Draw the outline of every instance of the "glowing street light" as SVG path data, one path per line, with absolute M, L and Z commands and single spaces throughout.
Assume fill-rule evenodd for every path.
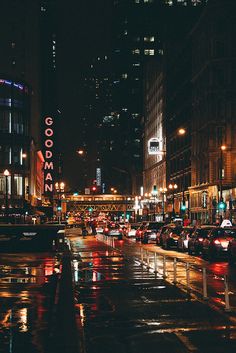
M 83 154 L 84 156 L 84 150 L 80 149 L 76 151 L 78 152 L 77 153 L 82 156 Z
M 10 173 L 6 168 L 3 173 L 5 177 L 5 183 L 6 187 L 5 194 L 5 209 L 6 223 L 8 223 L 9 206 L 8 201 L 8 178 L 10 175 Z
M 163 220 L 162 218 L 163 222 L 165 219 L 165 201 L 164 197 L 166 193 L 168 190 L 168 189 L 164 187 L 163 189 L 161 186 L 160 191 L 160 192 L 162 196 L 162 216 Z
M 186 131 L 187 130 L 183 128 L 179 128 L 178 130 L 178 134 L 181 135 L 185 135 Z
M 174 194 L 175 190 L 179 187 L 177 186 L 179 185 L 170 183 L 168 187 L 172 192 L 172 214 L 173 218 L 175 215 L 174 200 Z

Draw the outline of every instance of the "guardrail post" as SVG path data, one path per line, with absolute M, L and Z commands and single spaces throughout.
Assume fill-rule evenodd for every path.
M 143 267 L 144 257 L 143 252 L 143 248 L 141 247 L 140 246 L 141 256 L 141 264 Z
M 168 277 L 166 275 L 166 256 L 163 256 L 163 278 L 164 278 Z
M 203 299 L 206 300 L 208 299 L 207 292 L 207 279 L 206 268 L 204 267 L 202 271 L 203 288 Z
M 225 293 L 225 310 L 226 312 L 230 312 L 231 310 L 229 300 L 229 290 L 228 279 L 227 275 L 224 275 L 224 279 Z
M 146 253 L 147 255 L 147 269 L 151 268 L 150 267 L 150 262 L 149 253 L 148 249 Z
M 154 252 L 154 272 L 157 273 L 157 254 L 158 253 Z
M 187 261 L 186 266 L 186 282 L 187 288 L 189 291 L 190 287 L 190 271 L 189 264 Z
M 173 283 L 176 284 L 177 282 L 177 260 L 175 256 L 173 264 Z

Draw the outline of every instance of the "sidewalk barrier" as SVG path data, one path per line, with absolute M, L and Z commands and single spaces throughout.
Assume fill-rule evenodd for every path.
M 173 282 L 176 286 L 177 282 L 177 260 L 175 256 L 173 263 Z
M 167 278 L 166 271 L 166 257 L 164 254 L 163 259 L 163 277 L 164 279 Z
M 150 263 L 149 252 L 150 251 L 146 250 L 146 254 L 147 264 L 147 268 L 150 268 Z
M 219 280 L 224 284 L 223 292 L 224 298 L 224 310 L 228 312 L 232 311 L 232 307 L 230 305 L 230 294 L 228 278 L 226 275 L 217 275 L 211 271 L 207 271 L 206 267 L 202 267 L 188 261 L 184 261 L 184 259 L 180 259 L 176 257 L 161 254 L 156 251 L 150 251 L 142 247 L 141 245 L 138 253 L 140 260 L 140 265 L 145 266 L 149 270 L 153 270 L 155 274 L 160 272 L 163 278 L 171 281 L 174 285 L 178 284 L 186 288 L 188 293 L 191 290 L 197 293 L 201 294 L 203 300 L 209 300 L 211 297 L 208 288 L 208 282 L 210 279 Z M 191 272 L 193 272 L 196 274 L 200 274 L 202 278 L 202 286 L 199 293 L 199 288 L 194 287 L 191 281 Z M 177 280 L 178 274 L 178 268 L 181 274 L 182 269 L 181 271 L 180 267 L 184 266 L 185 270 L 185 282 L 181 281 L 181 279 Z M 173 278 L 170 274 L 172 271 L 169 268 L 173 269 Z M 172 264 L 168 265 L 168 273 L 167 271 L 167 262 Z M 162 265 L 158 264 L 158 257 Z M 153 264 L 151 264 L 151 260 L 153 260 Z M 178 264 L 182 264 L 182 266 L 178 266 Z
M 187 289 L 189 292 L 190 288 L 190 272 L 189 263 L 187 262 L 185 266 L 186 266 L 186 283 Z
M 231 310 L 229 300 L 229 291 L 228 278 L 225 274 L 224 276 L 224 280 L 225 292 L 225 310 L 226 312 L 230 312 Z
M 202 271 L 202 275 L 203 287 L 203 298 L 204 300 L 208 300 L 209 299 L 207 293 L 207 277 L 206 268 L 204 267 Z
M 157 269 L 157 254 L 158 253 L 154 252 L 154 272 L 157 273 L 158 272 Z

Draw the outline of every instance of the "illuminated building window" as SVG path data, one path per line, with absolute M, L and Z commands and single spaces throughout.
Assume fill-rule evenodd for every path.
M 154 42 L 155 40 L 154 36 L 145 36 L 144 38 L 144 42 Z
M 137 48 L 132 50 L 132 54 L 134 54 L 139 55 L 140 53 L 140 49 Z
M 128 33 L 128 31 L 126 30 L 124 30 L 124 35 L 127 35 Z
M 135 67 L 139 67 L 140 65 L 140 63 L 133 63 L 134 68 Z
M 14 49 L 16 45 L 15 41 L 14 43 L 13 41 L 11 44 L 12 49 Z
M 144 3 L 153 3 L 153 0 L 144 0 Z
M 123 73 L 125 74 L 122 74 L 122 78 L 125 79 L 127 79 L 128 76 L 127 73 Z
M 154 49 L 145 49 L 144 51 L 144 55 L 154 55 L 155 53 Z
M 173 0 L 166 0 L 166 4 L 170 6 L 174 5 L 173 4 Z
M 160 55 L 163 55 L 164 53 L 163 49 L 159 49 L 158 52 Z
M 14 193 L 19 196 L 21 196 L 23 193 L 23 179 L 21 175 L 16 175 L 15 173 L 14 178 Z
M 140 0 L 134 0 L 136 4 L 137 3 L 140 3 Z

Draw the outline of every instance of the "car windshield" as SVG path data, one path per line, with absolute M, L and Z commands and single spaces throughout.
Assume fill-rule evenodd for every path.
M 205 229 L 199 229 L 197 232 L 197 236 L 202 237 L 206 237 L 209 232 L 211 229 L 210 227 L 209 229 L 207 228 Z
M 180 235 L 180 234 L 182 230 L 182 228 L 181 228 L 177 227 L 179 228 L 175 228 L 171 231 L 175 234 L 178 235 Z
M 153 223 L 149 223 L 147 228 L 148 230 L 153 229 L 159 229 L 162 225 L 163 227 L 163 223 L 155 222 Z
M 224 228 L 216 230 L 213 234 L 215 237 L 231 237 L 236 238 L 236 229 L 222 229 Z
M 129 229 L 137 229 L 141 226 L 137 225 L 131 225 L 131 228 Z

